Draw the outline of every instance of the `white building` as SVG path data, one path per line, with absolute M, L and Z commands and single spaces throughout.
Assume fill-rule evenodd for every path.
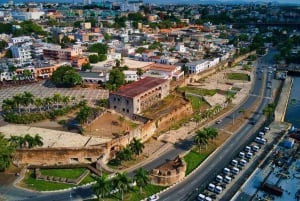
M 198 60 L 200 61 L 195 61 L 187 63 L 186 64 L 187 68 L 188 66 L 189 72 L 189 73 L 193 74 L 197 74 L 209 68 L 210 67 L 209 64 L 210 63 L 209 60 Z
M 123 72 L 125 76 L 125 81 L 128 82 L 132 81 L 136 81 L 138 80 L 138 76 L 136 72 L 137 71 L 131 70 L 124 70 Z
M 17 59 L 20 65 L 26 65 L 31 63 L 32 59 L 31 53 L 31 49 L 32 43 L 30 42 L 26 42 L 26 43 L 14 45 L 10 46 L 10 50 L 12 54 L 12 57 Z

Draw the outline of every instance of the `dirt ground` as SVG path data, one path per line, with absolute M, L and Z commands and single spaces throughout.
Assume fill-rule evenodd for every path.
M 134 122 L 127 118 L 127 117 L 119 115 L 119 114 L 108 111 L 107 111 L 100 117 L 95 120 L 90 124 L 85 126 L 84 129 L 84 135 L 99 137 L 112 138 L 116 138 L 120 136 L 120 135 L 124 135 L 127 131 L 129 131 L 137 126 L 138 126 L 138 122 Z

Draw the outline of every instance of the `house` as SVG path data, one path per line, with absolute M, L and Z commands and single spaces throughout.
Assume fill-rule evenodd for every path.
M 189 73 L 193 74 L 197 74 L 209 68 L 209 60 L 197 60 L 199 61 L 195 61 L 187 63 L 186 64 L 187 68 L 188 66 L 189 72 Z
M 150 77 L 146 77 L 130 84 L 125 85 L 120 88 L 116 91 L 109 92 L 109 104 L 110 108 L 118 112 L 133 118 L 135 114 L 140 114 L 151 106 L 164 98 L 169 95 L 170 85 L 169 80 L 158 78 Z
M 43 49 L 43 54 L 45 58 L 59 59 L 64 60 L 72 60 L 72 58 L 82 55 L 82 47 L 79 45 L 73 45 L 73 47 L 71 48 L 67 48 L 63 49 L 59 48 L 47 48 Z
M 164 79 L 169 79 L 178 80 L 184 77 L 184 73 L 185 72 L 181 71 L 181 66 L 167 65 L 154 63 L 147 66 L 147 70 L 144 74 L 143 76 L 145 77 L 149 76 L 152 77 L 156 77 Z

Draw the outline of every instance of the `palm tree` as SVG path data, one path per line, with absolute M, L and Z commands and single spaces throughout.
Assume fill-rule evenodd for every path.
M 43 104 L 43 99 L 39 98 L 37 98 L 34 100 L 34 104 L 39 110 L 41 112 Z
M 216 128 L 210 127 L 209 128 L 205 128 L 203 129 L 204 131 L 208 137 L 208 138 L 213 140 L 218 136 L 218 132 Z
M 23 103 L 23 99 L 21 94 L 17 94 L 13 96 L 13 101 L 17 107 L 18 109 L 18 113 L 21 113 L 21 106 Z
M 218 113 L 222 108 L 223 107 L 219 104 L 217 104 L 214 108 L 214 113 Z
M 52 105 L 52 101 L 53 103 L 52 98 L 48 97 L 47 97 L 46 98 L 45 97 L 43 101 L 44 103 L 47 107 L 47 110 L 49 110 L 51 105 Z
M 108 179 L 107 175 L 102 175 L 101 177 L 97 176 L 93 177 L 96 182 L 93 186 L 93 189 L 96 195 L 98 200 L 103 199 L 107 193 L 108 194 L 111 190 L 111 183 Z
M 13 145 L 15 148 L 19 148 L 19 149 L 23 148 L 26 144 L 25 138 L 21 136 L 11 136 L 8 140 L 12 146 Z
M 34 95 L 29 92 L 24 92 L 23 96 L 22 94 L 23 101 L 23 105 L 27 107 L 28 107 L 28 111 L 30 112 L 30 106 L 34 101 Z
M 136 171 L 136 172 L 134 176 L 134 179 L 137 185 L 138 187 L 139 185 L 140 190 L 140 194 L 142 193 L 142 189 L 148 184 L 150 180 L 148 176 L 148 171 L 144 170 L 146 169 L 140 168 Z
M 5 138 L 5 137 L 1 132 L 0 134 L 0 167 L 0 171 L 2 171 L 9 167 L 9 166 L 11 162 L 13 157 L 13 153 L 15 148 L 14 144 L 11 144 L 9 140 Z
M 43 138 L 38 134 L 37 134 L 33 137 L 34 145 L 35 146 L 39 146 L 39 147 L 43 146 L 43 141 L 42 140 Z
M 70 101 L 70 97 L 68 96 L 63 96 L 62 98 L 62 102 L 66 105 L 64 106 L 68 105 L 68 104 Z
M 4 113 L 7 113 L 12 112 L 13 108 L 14 110 L 15 105 L 14 101 L 10 99 L 4 99 L 2 103 L 2 109 Z
M 204 130 L 199 130 L 197 131 L 196 132 L 196 136 L 194 138 L 195 143 L 196 143 L 199 148 L 199 152 L 201 150 L 201 146 L 203 145 L 207 145 L 208 139 L 208 137 L 205 132 L 202 131 Z
M 52 98 L 52 99 L 56 106 L 57 109 L 58 107 L 58 103 L 62 101 L 62 97 L 60 93 L 55 93 Z
M 114 180 L 115 184 L 115 186 L 120 192 L 121 190 L 121 200 L 124 200 L 124 192 L 127 192 L 129 190 L 130 186 L 131 180 L 128 176 L 126 172 L 122 172 L 124 173 L 117 173 L 117 175 Z
M 28 148 L 33 148 L 34 146 L 34 142 L 35 144 L 34 139 L 34 138 L 28 134 L 27 133 L 24 137 L 24 139 L 26 143 Z
M 85 106 L 81 107 L 81 108 L 78 114 L 77 113 L 77 118 L 79 121 L 81 125 L 82 125 L 88 122 L 88 119 L 92 111 L 92 109 L 91 108 L 87 106 Z
M 145 146 L 144 145 L 141 141 L 141 139 L 132 138 L 134 139 L 132 141 L 129 145 L 131 150 L 134 154 L 138 156 L 142 153 Z

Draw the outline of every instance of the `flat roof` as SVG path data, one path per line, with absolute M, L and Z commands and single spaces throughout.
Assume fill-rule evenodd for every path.
M 146 77 L 137 81 L 123 86 L 116 91 L 112 92 L 109 93 L 113 94 L 127 97 L 131 97 L 132 98 L 142 93 L 159 85 L 163 83 L 168 82 L 168 80 L 159 78 L 150 77 Z
M 150 70 L 156 70 L 170 72 L 174 71 L 177 67 L 173 65 L 158 64 L 154 63 L 156 64 L 151 64 L 149 67 Z

